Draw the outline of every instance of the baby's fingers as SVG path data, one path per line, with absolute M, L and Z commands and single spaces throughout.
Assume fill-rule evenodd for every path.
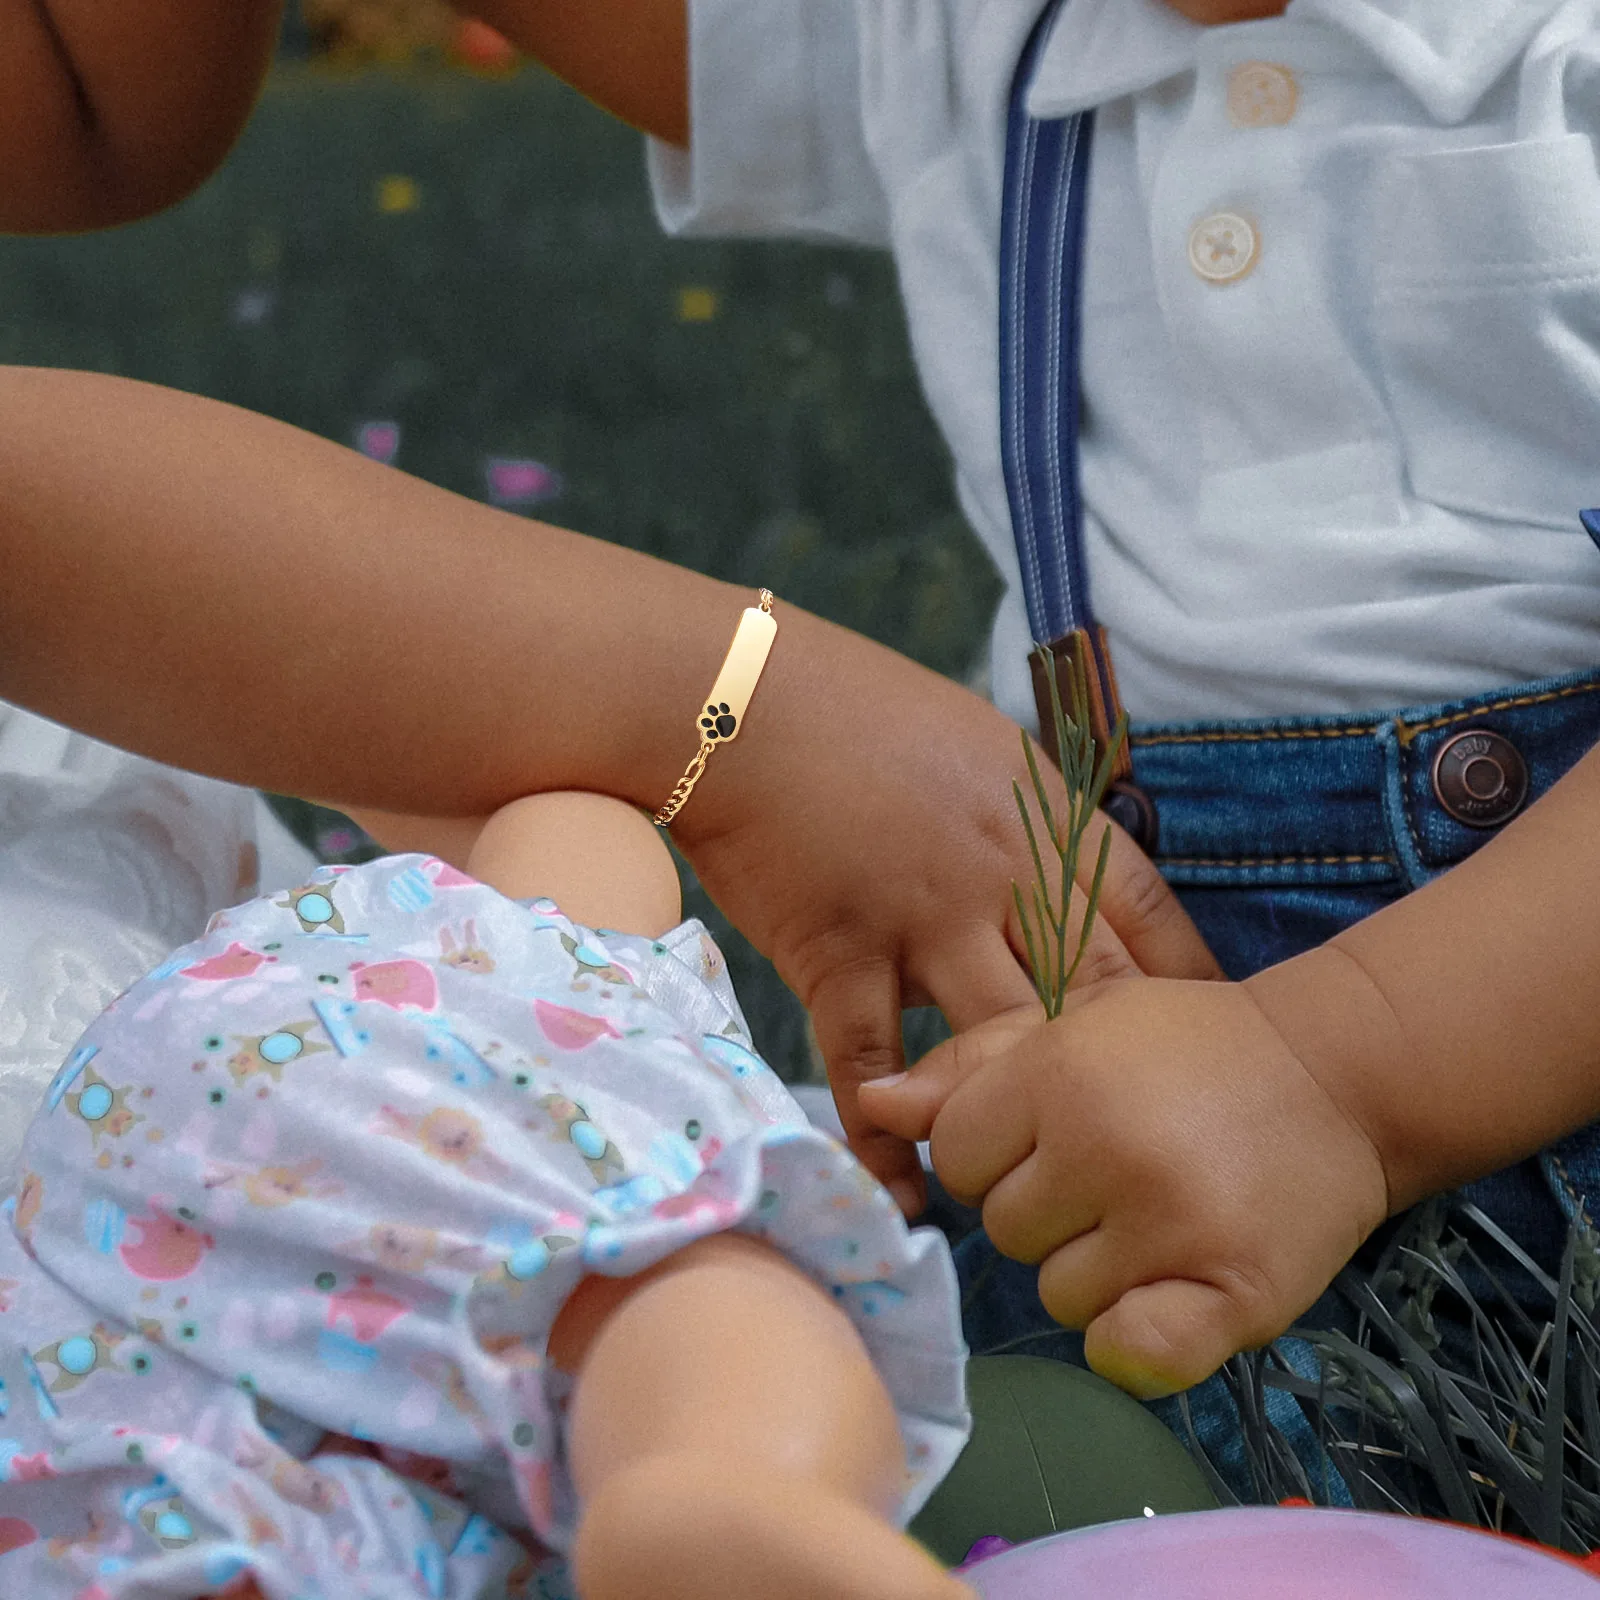
M 1264 1343 L 1272 1334 L 1245 1328 L 1246 1316 L 1238 1301 L 1213 1284 L 1187 1279 L 1168 1279 L 1129 1289 L 1085 1330 L 1085 1356 L 1092 1370 L 1140 1400 L 1152 1400 L 1173 1394 L 1205 1380 L 1235 1353 Z
M 1033 1032 L 1043 1019 L 1042 1008 L 1035 1002 L 1004 1013 L 940 1044 L 908 1071 L 860 1083 L 858 1094 L 861 1114 L 877 1127 L 904 1140 L 921 1141 L 930 1137 L 935 1119 L 958 1087 L 990 1064 L 1003 1061 L 1013 1046 Z

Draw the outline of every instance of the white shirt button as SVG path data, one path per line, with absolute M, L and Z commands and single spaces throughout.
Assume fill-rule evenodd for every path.
M 1226 94 L 1227 113 L 1234 125 L 1244 128 L 1282 127 L 1294 118 L 1298 102 L 1298 83 L 1293 71 L 1283 65 L 1261 61 L 1249 61 L 1236 66 L 1229 75 Z
M 1188 256 L 1191 267 L 1202 280 L 1220 285 L 1236 282 L 1248 275 L 1259 258 L 1259 237 L 1251 223 L 1233 212 L 1217 212 L 1202 219 L 1193 226 L 1188 239 Z

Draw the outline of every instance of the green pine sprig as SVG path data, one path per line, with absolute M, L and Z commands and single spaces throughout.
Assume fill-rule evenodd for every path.
M 1111 841 L 1110 830 L 1105 831 L 1069 963 L 1068 952 L 1071 894 L 1086 833 L 1111 781 L 1118 754 L 1126 738 L 1127 715 L 1120 715 L 1105 749 L 1098 752 L 1088 713 L 1087 665 L 1081 639 L 1076 641 L 1068 672 L 1072 708 L 1070 717 L 1064 710 L 1050 653 L 1043 645 L 1036 649 L 1044 664 L 1067 798 L 1066 815 L 1058 817 L 1053 809 L 1028 736 L 1023 732 L 1022 743 L 1044 831 L 1059 863 L 1059 896 L 1052 899 L 1052 880 L 1045 867 L 1033 821 L 1018 781 L 1013 781 L 1014 796 L 1027 836 L 1037 880 L 1031 887 L 1032 916 L 1015 879 L 1012 886 L 1034 982 L 1049 1018 L 1060 1015 L 1067 987 L 1082 961 L 1096 914 Z

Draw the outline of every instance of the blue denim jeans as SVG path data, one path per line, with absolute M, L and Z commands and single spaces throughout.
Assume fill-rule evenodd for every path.
M 1136 779 L 1155 802 L 1159 816 L 1158 863 L 1228 975 L 1235 980 L 1309 949 L 1457 864 L 1494 834 L 1454 819 L 1434 790 L 1433 767 L 1440 748 L 1457 733 L 1485 728 L 1509 739 L 1527 764 L 1530 804 L 1600 741 L 1599 671 L 1528 684 L 1456 702 L 1370 715 L 1135 727 L 1132 739 Z M 1577 1131 L 1543 1153 L 1463 1190 L 1553 1276 L 1558 1273 L 1569 1218 L 1581 1200 L 1590 1218 L 1600 1218 L 1600 1124 Z M 1082 1337 L 1055 1325 L 1038 1300 L 1035 1269 L 1002 1258 L 980 1231 L 963 1240 L 955 1252 L 966 1303 L 966 1336 L 974 1353 L 1025 1352 L 1083 1364 Z M 1256 1498 L 1243 1462 L 1237 1409 L 1219 1375 L 1189 1391 L 1186 1399 L 1200 1444 L 1239 1499 Z M 1342 1482 L 1326 1479 L 1321 1450 L 1297 1403 L 1285 1391 L 1267 1391 L 1267 1412 L 1331 1502 L 1348 1503 Z M 1329 1293 L 1301 1321 L 1302 1326 L 1353 1331 L 1344 1301 Z M 1301 1341 L 1284 1339 L 1277 1349 L 1302 1376 L 1315 1378 L 1315 1357 Z M 1150 1407 L 1182 1436 L 1186 1433 L 1176 1397 Z

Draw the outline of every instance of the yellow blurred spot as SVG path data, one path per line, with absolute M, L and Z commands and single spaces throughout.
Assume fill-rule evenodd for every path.
M 718 298 L 714 290 L 703 287 L 683 287 L 678 290 L 677 315 L 679 322 L 692 323 L 710 322 L 716 317 L 718 309 Z
M 280 265 L 282 252 L 281 237 L 275 229 L 264 225 L 253 225 L 248 232 L 247 257 L 251 271 L 258 276 L 270 274 Z
M 394 214 L 415 210 L 421 201 L 418 186 L 412 178 L 402 175 L 388 175 L 380 179 L 376 187 L 376 207 L 383 213 Z

